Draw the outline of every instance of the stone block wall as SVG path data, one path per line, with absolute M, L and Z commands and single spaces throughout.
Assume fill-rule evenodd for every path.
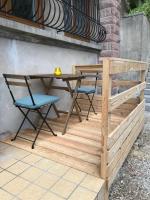
M 121 0 L 101 0 L 101 24 L 106 28 L 107 34 L 106 40 L 102 43 L 102 51 L 100 57 L 119 57 L 120 55 L 120 24 L 121 6 Z

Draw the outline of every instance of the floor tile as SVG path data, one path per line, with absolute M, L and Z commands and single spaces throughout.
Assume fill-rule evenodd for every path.
M 39 177 L 41 174 L 42 176 L 43 171 L 34 167 L 30 167 L 30 168 L 23 172 L 20 176 L 32 182 L 33 181 Z
M 37 200 L 41 198 L 42 196 L 46 191 L 43 189 L 35 185 L 29 185 L 25 190 L 18 195 L 18 197 L 22 200 Z
M 26 156 L 30 154 L 31 153 L 24 150 L 17 148 L 13 146 L 9 145 L 9 147 L 3 150 L 3 152 L 13 158 L 17 159 L 18 160 L 22 159 Z
M 55 193 L 64 198 L 68 198 L 69 196 L 73 191 L 76 187 L 76 184 L 70 182 L 63 179 L 59 180 L 51 189 L 51 191 Z
M 4 171 L 0 173 L 0 187 L 1 187 L 5 184 L 7 183 L 16 177 L 16 176 L 6 171 Z
M 79 184 L 83 179 L 86 175 L 86 173 L 80 171 L 75 169 L 71 169 L 62 177 L 65 179 L 73 182 L 77 184 Z
M 95 192 L 99 192 L 100 188 L 102 187 L 103 183 L 100 178 L 95 177 L 90 175 L 87 175 L 81 183 L 80 186 L 82 186 L 86 188 Z
M 46 196 L 45 194 L 42 199 L 39 200 L 64 200 L 64 198 L 59 197 L 56 195 L 50 192 L 48 192 L 47 194 L 46 192 Z
M 24 150 L 18 148 L 14 148 L 11 150 L 13 153 L 13 157 L 19 160 L 22 159 L 27 156 L 30 155 L 30 152 L 28 152 Z
M 17 195 L 19 193 L 26 187 L 27 187 L 28 184 L 31 184 L 29 182 L 19 177 L 17 177 L 11 181 L 3 187 L 4 189 L 10 193 L 14 194 L 12 195 Z
M 1 189 L 0 190 L 0 200 L 10 200 L 14 197 L 12 195 Z
M 15 163 L 19 161 L 13 158 L 11 158 L 7 156 L 5 157 L 0 157 L 0 167 L 4 169 L 6 169 Z
M 93 192 L 81 187 L 78 187 L 73 193 L 68 200 L 94 200 L 96 197 L 96 193 Z
M 69 167 L 58 163 L 56 163 L 50 167 L 48 171 L 51 173 L 52 173 L 58 176 L 63 176 L 69 169 Z
M 27 164 L 23 162 L 20 161 L 16 163 L 7 169 L 9 171 L 17 175 L 18 175 L 27 169 L 30 165 Z
M 0 172 L 4 171 L 2 170 L 4 169 L 0 168 Z
M 35 183 L 44 188 L 47 189 L 51 188 L 59 179 L 60 178 L 55 175 L 48 173 L 44 173 L 43 175 L 38 178 L 35 182 Z
M 0 151 L 1 151 L 9 147 L 10 145 L 0 142 Z
M 44 158 L 42 158 L 42 159 L 34 164 L 34 166 L 35 166 L 41 169 L 46 170 L 47 170 L 54 165 L 55 165 L 55 162 Z
M 24 162 L 29 164 L 33 164 L 40 160 L 41 158 L 42 157 L 32 154 L 29 155 L 23 159 L 21 160 Z

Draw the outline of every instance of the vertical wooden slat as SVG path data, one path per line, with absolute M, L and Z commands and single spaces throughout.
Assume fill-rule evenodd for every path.
M 109 97 L 111 93 L 111 79 L 109 74 L 110 66 L 110 61 L 108 58 L 104 58 L 103 61 L 103 69 L 102 86 L 102 131 L 102 147 L 101 162 L 101 177 L 105 180 L 106 180 L 106 190 L 105 199 L 108 199 L 108 181 L 105 179 L 107 179 L 107 142 L 108 138 L 109 124 Z
M 140 73 L 141 78 L 140 76 L 141 79 L 141 82 L 144 82 L 145 81 L 145 77 L 146 71 L 144 70 L 140 72 L 141 74 Z M 144 90 L 142 90 L 140 96 L 140 97 L 141 102 L 144 98 Z

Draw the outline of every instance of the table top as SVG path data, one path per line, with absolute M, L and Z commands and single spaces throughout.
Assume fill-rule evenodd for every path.
M 28 75 L 29 78 L 32 79 L 48 78 L 52 78 L 61 79 L 65 81 L 66 80 L 74 80 L 83 79 L 86 77 L 84 75 L 80 75 L 68 74 L 64 74 L 57 76 L 53 74 L 31 74 L 33 75 Z

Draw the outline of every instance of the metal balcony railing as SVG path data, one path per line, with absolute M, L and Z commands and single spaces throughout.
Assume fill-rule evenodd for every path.
M 106 32 L 105 28 L 101 25 L 100 20 L 100 0 L 24 0 L 0 0 L 0 13 L 7 16 L 7 15 L 22 18 L 33 22 L 39 24 L 43 27 L 49 27 L 55 29 L 59 32 L 63 31 L 67 33 L 87 39 L 88 41 L 90 40 L 94 41 L 98 43 L 104 41 L 106 37 Z

